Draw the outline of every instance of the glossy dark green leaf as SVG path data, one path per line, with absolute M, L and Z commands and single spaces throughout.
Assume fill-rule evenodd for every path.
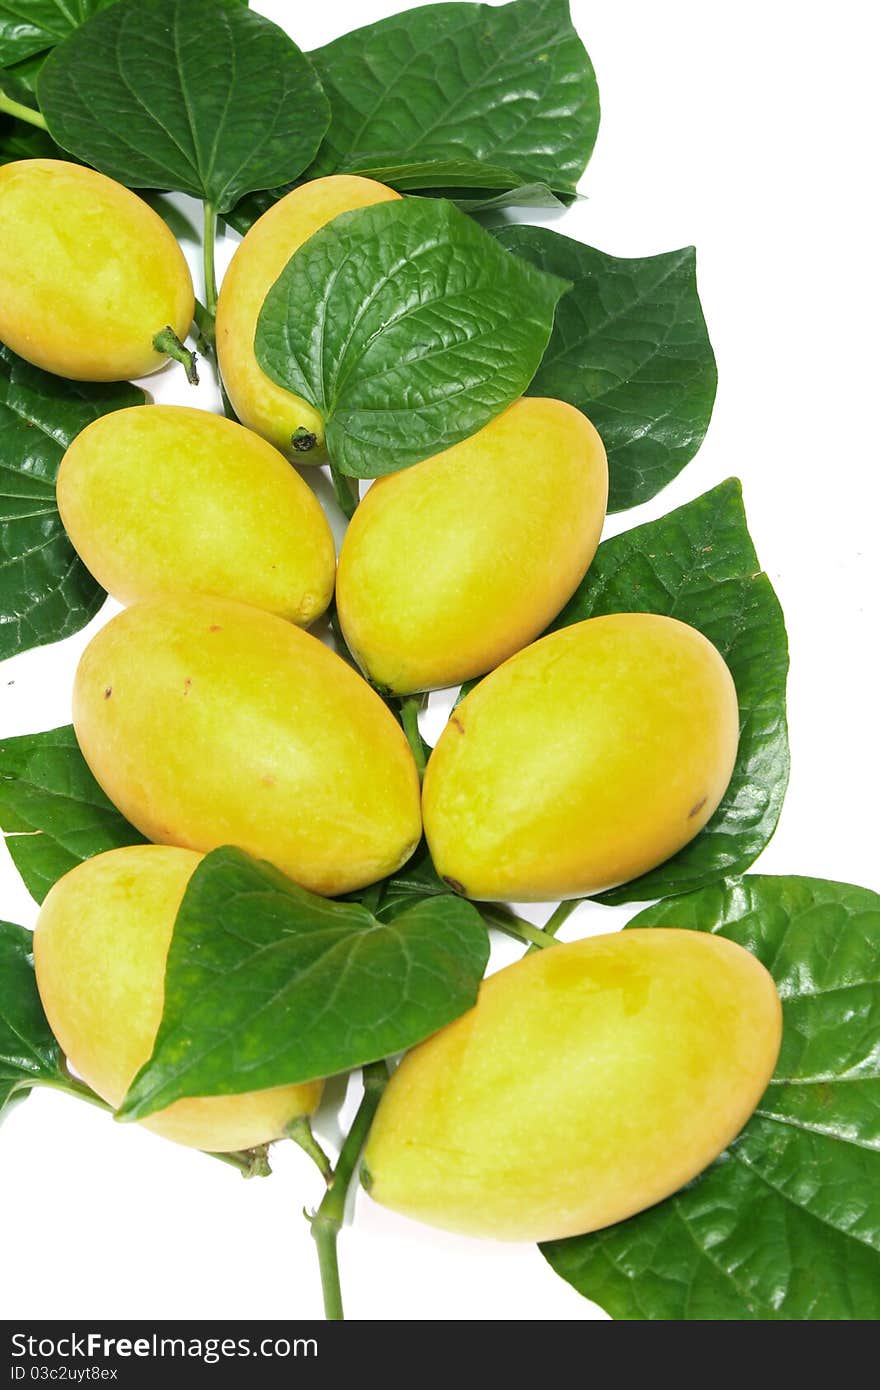
M 337 469 L 351 476 L 373 477 L 400 469 L 445 449 L 481 428 L 522 393 L 535 372 L 550 335 L 555 306 L 566 285 L 503 250 L 491 236 L 448 202 L 405 198 L 342 214 L 312 236 L 293 256 L 266 298 L 255 337 L 256 360 L 274 381 L 308 400 L 325 420 L 328 452 Z
M 564 204 L 547 184 L 539 182 L 524 184 L 518 182 L 515 176 L 500 186 L 488 186 L 479 180 L 486 171 L 482 166 L 474 166 L 474 183 L 462 182 L 462 167 L 457 170 L 459 182 L 444 182 L 444 172 L 449 166 L 422 165 L 390 167 L 381 181 L 400 191 L 427 197 L 443 197 L 470 214 L 498 211 L 507 208 L 562 208 Z M 276 189 L 256 192 L 241 200 L 224 220 L 244 236 L 258 218 L 296 185 L 288 184 Z M 417 186 L 409 187 L 415 171 Z
M 338 172 L 376 172 L 406 163 L 474 161 L 511 171 L 513 185 L 543 181 L 556 191 L 573 192 L 595 144 L 599 120 L 598 90 L 589 57 L 571 24 L 568 0 L 517 0 L 501 7 L 469 3 L 431 4 L 393 16 L 345 35 L 311 54 L 332 106 L 332 122 L 308 177 Z
M 749 534 L 738 481 L 730 480 L 658 520 L 636 527 L 602 543 L 586 577 L 553 625 L 554 629 L 602 614 L 633 611 L 665 614 L 696 627 L 713 642 L 725 659 L 735 680 L 740 708 L 740 743 L 733 777 L 718 809 L 702 832 L 673 858 L 641 877 L 599 896 L 599 902 L 622 903 L 683 894 L 727 875 L 743 872 L 764 848 L 775 830 L 787 786 L 789 767 L 785 700 L 788 654 L 783 614 L 768 577 L 762 572 Z
M 0 73 L 0 89 L 3 93 L 36 110 L 36 81 L 47 55 L 42 52 L 2 69 Z
M 596 1234 L 542 1246 L 544 1255 L 559 1274 L 617 1318 L 635 1320 L 877 1320 L 880 1316 L 880 896 L 864 888 L 808 878 L 757 876 L 722 883 L 642 911 L 629 926 L 671 926 L 724 934 L 762 959 L 776 980 L 784 1008 L 784 1041 L 775 1076 L 745 1131 L 700 1179 L 656 1207 Z
M 12 1098 L 26 1093 L 32 1084 L 54 1079 L 60 1075 L 61 1060 L 58 1047 L 47 1022 L 37 990 L 32 957 L 32 934 L 19 926 L 0 920 L 0 1114 Z
M 508 226 L 495 233 L 503 245 L 540 268 L 569 280 L 573 287 L 559 306 L 554 333 L 529 393 L 562 399 L 582 410 L 597 426 L 607 449 L 609 465 L 609 511 L 619 511 L 650 499 L 675 477 L 700 448 L 712 414 L 717 382 L 715 361 L 697 290 L 695 252 L 692 247 L 646 258 L 624 259 L 613 257 L 545 228 Z
M 246 193 L 294 179 L 312 159 L 329 121 L 329 108 L 311 63 L 280 28 L 233 0 L 120 0 L 73 33 L 48 59 L 37 82 L 40 107 L 58 144 L 127 186 L 181 191 L 211 201 L 220 213 L 229 209 Z
M 412 1046 L 472 1006 L 488 959 L 488 937 L 475 907 L 449 895 L 416 905 L 386 925 L 357 903 L 334 902 L 305 892 L 271 866 L 230 847 L 207 855 L 192 876 L 176 922 L 166 969 L 164 1011 L 152 1057 L 135 1079 L 119 1113 L 122 1118 L 139 1119 L 185 1096 L 223 1095 L 305 1081 L 345 1071 Z
M 9 851 L 31 895 L 40 903 L 57 880 L 83 860 L 101 852 L 126 845 L 145 843 L 143 837 L 120 814 L 100 789 L 83 759 L 71 725 L 52 730 L 0 741 L 0 823 Z
M 144 393 L 128 384 L 93 385 L 65 380 L 31 367 L 0 343 L 0 659 L 31 647 L 55 641 L 80 629 L 98 611 L 106 595 L 79 560 L 65 534 L 55 502 L 55 479 L 63 454 L 76 435 L 92 421 L 118 408 L 144 403 Z
M 115 0 L 0 0 L 0 68 L 53 48 L 94 14 L 113 4 Z

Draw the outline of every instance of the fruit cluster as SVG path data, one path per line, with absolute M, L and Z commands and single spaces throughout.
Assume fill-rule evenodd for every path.
M 89 642 L 76 675 L 73 725 L 97 782 L 150 844 L 101 853 L 64 876 L 47 896 L 34 937 L 37 981 L 49 1021 L 73 1067 L 114 1108 L 150 1054 L 162 1014 L 165 964 L 178 910 L 201 855 L 229 844 L 269 862 L 310 892 L 333 897 L 369 887 L 406 864 L 424 834 L 437 872 L 453 892 L 473 900 L 561 900 L 594 894 L 652 869 L 693 839 L 718 807 L 734 766 L 738 734 L 737 692 L 721 655 L 696 629 L 669 617 L 633 612 L 587 620 L 542 636 L 588 571 L 600 537 L 609 487 L 605 450 L 593 424 L 566 402 L 523 397 L 457 445 L 373 484 L 352 518 L 338 558 L 322 506 L 288 460 L 322 462 L 324 420 L 308 403 L 266 376 L 253 347 L 264 300 L 297 249 L 338 215 L 399 196 L 367 178 L 334 176 L 299 186 L 256 222 L 236 253 L 219 295 L 215 341 L 226 394 L 241 424 L 190 408 L 144 405 L 104 415 L 75 438 L 57 476 L 58 505 L 69 536 L 94 577 L 126 608 Z M 746 1122 L 772 1073 L 780 1042 L 779 1000 L 767 971 L 741 947 L 709 935 L 665 929 L 587 939 L 524 960 L 487 981 L 474 1008 L 405 1057 L 382 1100 L 366 1150 L 364 1179 L 377 1200 L 433 1224 L 501 1238 L 545 1240 L 601 1228 L 661 1199 L 706 1167 Z M 137 196 L 94 170 L 38 159 L 0 169 L 0 336 L 28 361 L 78 380 L 116 380 L 161 366 L 161 331 L 184 338 L 194 309 L 189 271 L 171 232 Z M 145 1122 L 161 1135 L 208 1150 L 240 1150 L 273 1140 L 319 1102 L 321 1077 L 300 1084 L 248 1091 L 231 1077 L 230 1094 L 179 1100 Z M 400 697 L 485 677 L 456 707 L 425 768 L 389 705 Z M 344 642 L 363 674 L 306 630 L 328 610 L 333 597 Z

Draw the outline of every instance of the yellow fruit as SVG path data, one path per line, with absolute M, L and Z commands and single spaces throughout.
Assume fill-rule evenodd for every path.
M 734 683 L 718 651 L 697 630 L 670 618 L 647 614 L 620 614 L 592 619 L 555 632 L 510 659 L 478 685 L 454 712 L 430 759 L 422 792 L 425 830 L 436 868 L 457 890 L 474 899 L 552 900 L 589 895 L 640 875 L 671 856 L 696 835 L 716 809 L 732 774 L 738 743 L 738 709 Z
M 143 376 L 161 367 L 168 359 L 153 348 L 153 337 L 168 325 L 183 340 L 191 327 L 194 304 L 192 280 L 180 247 L 161 218 L 136 194 L 94 170 L 63 161 L 36 159 L 12 163 L 0 168 L 0 339 L 26 360 L 48 371 L 78 380 L 111 381 Z
M 33 942 L 38 989 L 51 1027 L 71 1065 L 87 1084 L 116 1109 L 137 1072 L 150 1056 L 163 1009 L 165 964 L 175 920 L 187 884 L 202 856 L 188 850 L 147 845 L 117 849 L 84 861 L 55 884 L 41 908 Z M 280 1137 L 290 1120 L 313 1111 L 321 1095 L 321 1082 L 224 1096 L 182 1099 L 143 1122 L 146 1128 L 179 1143 L 211 1151 L 227 1151 L 253 1147 Z
M 781 1011 L 773 980 L 761 964 L 744 949 L 719 936 L 671 929 L 636 929 L 551 948 L 504 969 L 484 983 L 476 1007 L 408 1054 L 389 1084 L 373 1124 L 365 1155 L 365 1184 L 376 1201 L 428 1224 L 463 1233 L 507 1240 L 544 1241 L 601 1229 L 660 1201 L 699 1174 L 738 1133 L 756 1106 L 773 1072 L 781 1037 Z
M 99 418 L 77 437 L 65 455 L 58 475 L 57 496 L 62 519 L 75 548 L 98 581 L 121 603 L 194 592 L 238 599 L 307 627 L 325 610 L 333 593 L 336 552 L 332 534 L 316 496 L 283 456 L 258 437 L 223 417 L 181 406 L 140 406 Z
M 206 851 L 228 843 L 269 861 L 307 889 L 330 896 L 348 892 L 384 877 L 408 859 L 420 837 L 418 777 L 404 734 L 386 706 L 354 670 L 318 640 L 273 615 L 227 600 L 187 596 L 172 600 L 156 600 L 126 609 L 96 634 L 84 652 L 75 678 L 73 720 L 83 754 L 101 786 L 122 812 L 150 840 Z
M 290 452 L 292 437 L 298 433 L 315 437 L 308 450 L 297 454 L 299 462 L 323 462 L 324 424 L 322 417 L 303 399 L 275 384 L 258 366 L 253 350 L 258 318 L 267 294 L 296 250 L 318 230 L 343 212 L 398 198 L 399 194 L 379 183 L 358 176 L 336 175 L 303 184 L 276 203 L 252 226 L 236 252 L 222 282 L 216 315 L 216 340 L 220 369 L 227 394 L 242 424 L 266 438 L 278 448 Z
M 606 455 L 597 431 L 579 411 L 560 401 L 524 397 L 468 439 L 437 456 L 373 483 L 355 514 L 342 546 L 337 583 L 337 609 L 348 645 L 374 684 L 398 694 L 458 684 L 497 666 L 543 631 L 577 587 L 594 556 L 604 519 L 608 485 Z

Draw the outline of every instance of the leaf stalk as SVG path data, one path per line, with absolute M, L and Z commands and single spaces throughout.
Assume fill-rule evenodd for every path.
M 0 90 L 0 111 L 44 131 L 48 131 L 47 123 L 40 112 L 18 102 Z

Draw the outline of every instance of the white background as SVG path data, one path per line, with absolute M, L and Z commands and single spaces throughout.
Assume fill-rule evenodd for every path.
M 876 139 L 869 99 L 875 85 L 872 5 L 854 0 L 740 0 L 736 5 L 693 0 L 572 0 L 573 15 L 597 69 L 604 113 L 597 148 L 581 186 L 587 200 L 566 213 L 560 229 L 616 255 L 645 255 L 696 243 L 701 296 L 718 360 L 720 384 L 711 433 L 696 460 L 654 501 L 609 523 L 608 534 L 669 511 L 731 474 L 742 478 L 752 535 L 786 611 L 792 651 L 790 702 L 793 773 L 778 834 L 759 862 L 765 872 L 811 874 L 872 885 L 876 866 L 877 563 L 877 226 L 873 216 Z M 245 1183 L 230 1169 L 45 1091 L 14 1109 L 0 1135 L 3 1249 L 0 1304 L 5 1318 L 320 1317 L 321 1305 L 312 1246 L 300 1209 L 321 1196 L 313 1169 L 290 1143 L 276 1148 L 275 1179 Z M 535 1248 L 479 1243 L 431 1231 L 385 1212 L 359 1193 L 355 1225 L 342 1235 L 341 1258 L 348 1315 L 358 1319 L 586 1319 L 604 1316 L 554 1276 Z M 9 661 L 0 670 L 0 734 L 7 736 L 69 723 L 69 688 L 87 633 Z M 313 6 L 258 0 L 252 7 L 286 26 L 307 51 L 359 24 L 408 7 L 385 0 L 325 0 Z M 1 850 L 0 916 L 32 925 L 36 909 Z M 581 907 L 564 935 L 615 928 L 630 914 Z M 149 382 L 159 399 L 193 400 L 175 367 Z M 335 1124 L 329 1111 L 319 1127 L 331 1142 Z M 496 952 L 496 964 L 517 954 L 508 942 Z M 220 246 L 220 265 L 227 263 L 235 237 Z M 200 403 L 215 408 L 210 385 Z

